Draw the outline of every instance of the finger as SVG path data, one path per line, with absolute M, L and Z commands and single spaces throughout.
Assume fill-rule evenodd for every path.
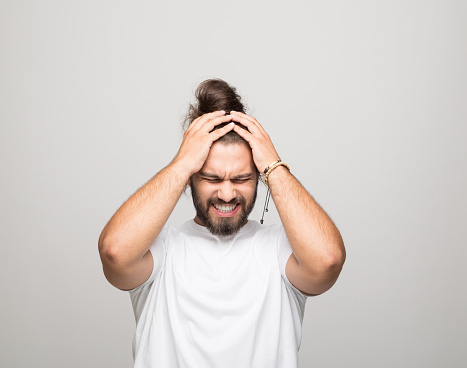
M 208 134 L 217 126 L 221 124 L 230 122 L 232 120 L 232 116 L 230 115 L 222 115 L 224 116 L 219 116 L 210 120 L 206 121 L 203 125 L 199 125 L 198 132 L 202 134 Z
M 270 141 L 268 142 L 271 144 L 264 144 L 265 142 L 260 140 L 261 138 L 256 137 L 244 129 L 237 125 L 236 124 L 234 131 L 247 141 L 251 148 L 253 153 L 253 158 L 256 166 L 259 172 L 263 173 L 266 167 L 271 163 L 279 159 L 279 157 L 274 147 Z
M 215 111 L 215 112 L 204 114 L 193 120 L 186 131 L 184 132 L 186 133 L 192 130 L 197 130 L 202 122 L 208 120 L 213 117 L 225 115 L 225 111 Z
M 246 114 L 238 111 L 233 111 L 232 109 L 231 114 L 233 114 L 238 115 L 243 117 L 252 121 L 255 120 L 253 117 Z
M 199 117 L 193 120 L 188 127 L 185 132 L 186 133 L 191 130 L 196 123 L 201 119 L 201 116 L 199 116 Z
M 241 124 L 247 128 L 251 134 L 256 135 L 254 136 L 259 136 L 263 134 L 262 132 L 256 124 L 249 119 L 246 118 L 236 114 L 232 114 L 232 120 Z
M 244 113 L 235 111 L 231 111 L 231 113 L 233 116 L 237 116 L 236 115 L 244 118 L 251 122 L 264 134 L 266 134 L 265 130 L 264 129 L 258 121 L 254 118 Z
M 198 121 L 193 125 L 192 129 L 199 130 L 202 125 L 203 127 L 203 124 L 210 120 L 220 116 L 225 116 L 225 111 L 217 111 L 205 114 L 204 114 L 200 117 Z
M 253 140 L 257 138 L 250 132 L 246 130 L 238 125 L 235 125 L 233 129 L 237 134 L 238 134 L 250 144 L 250 147 L 252 147 Z
M 229 124 L 217 130 L 216 130 L 209 134 L 209 136 L 212 142 L 216 141 L 217 140 L 226 134 L 231 131 L 237 126 L 233 122 Z

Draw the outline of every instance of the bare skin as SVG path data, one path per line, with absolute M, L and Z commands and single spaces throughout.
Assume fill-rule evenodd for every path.
M 212 145 L 216 140 L 233 129 L 234 124 L 230 124 L 216 131 L 209 133 L 216 125 L 231 121 L 232 116 L 225 116 L 224 110 L 204 115 L 193 121 L 185 133 L 180 149 L 174 160 L 134 194 L 120 207 L 104 228 L 99 239 L 99 251 L 105 276 L 112 285 L 123 290 L 129 290 L 138 286 L 148 279 L 153 267 L 153 259 L 149 248 L 161 231 L 168 219 L 191 176 L 200 170 L 206 160 Z
M 345 260 L 345 249 L 342 238 L 337 228 L 329 217 L 300 183 L 285 167 L 281 166 L 273 170 L 268 179 L 272 197 L 277 209 L 293 252 L 286 265 L 286 274 L 291 283 L 305 294 L 314 295 L 321 294 L 330 288 L 337 279 Z M 247 127 L 249 132 L 236 125 L 233 129 L 248 142 L 252 150 L 254 162 L 259 171 L 263 172 L 268 165 L 279 159 L 278 155 L 268 135 L 257 120 L 245 114 L 231 111 L 233 121 L 238 122 Z
M 263 172 L 266 167 L 279 158 L 270 138 L 256 119 L 236 111 L 226 116 L 223 111 L 204 115 L 193 121 L 185 133 L 180 149 L 174 160 L 131 197 L 115 214 L 104 229 L 99 240 L 99 249 L 106 276 L 110 283 L 123 290 L 128 290 L 138 286 L 148 279 L 153 267 L 153 260 L 149 248 L 162 229 L 175 206 L 190 177 L 201 170 L 205 164 L 214 141 L 233 129 L 249 143 L 254 164 L 259 172 Z M 293 251 L 287 263 L 286 274 L 292 284 L 307 295 L 316 295 L 328 290 L 336 281 L 345 259 L 345 249 L 339 232 L 331 220 L 297 180 L 283 167 L 278 167 L 269 175 L 269 183 L 272 195 Z M 215 126 L 228 121 L 235 121 L 247 127 L 247 131 L 234 124 L 230 124 L 209 134 Z
M 196 192 L 202 203 L 206 203 L 208 199 L 215 199 L 215 202 L 230 203 L 233 208 L 229 211 L 219 212 L 212 204 L 207 212 L 214 223 L 224 218 L 229 218 L 230 223 L 237 223 L 240 219 L 240 213 L 243 209 L 241 203 L 233 202 L 239 196 L 245 199 L 245 205 L 248 209 L 253 202 L 254 195 L 257 185 L 258 175 L 252 159 L 251 149 L 245 144 L 224 144 L 215 142 L 211 148 L 210 152 L 201 170 L 192 176 L 192 185 L 196 187 Z M 206 226 L 200 217 L 196 216 L 194 221 L 200 225 Z M 245 225 L 247 221 L 243 221 L 240 226 Z

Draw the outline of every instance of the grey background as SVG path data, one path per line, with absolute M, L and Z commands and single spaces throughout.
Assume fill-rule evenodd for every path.
M 208 77 L 221 77 L 237 87 L 255 116 L 267 130 L 282 158 L 338 225 L 347 246 L 347 261 L 338 283 L 328 293 L 307 301 L 300 355 L 301 367 L 461 367 L 467 364 L 465 351 L 466 333 L 466 189 L 467 6 L 465 1 L 250 1 L 221 2 L 217 1 L 55 1 L 1 0 L 0 5 L 0 142 L 1 158 L 0 367 L 130 367 L 134 321 L 129 296 L 106 283 L 97 252 L 97 237 L 112 214 L 134 191 L 170 161 L 176 153 L 181 138 L 180 123 L 197 84 Z M 195 215 L 189 198 L 183 196 L 170 221 L 176 225 Z M 265 192 L 261 192 L 252 218 L 259 220 Z M 280 221 L 274 209 L 267 215 L 266 224 Z

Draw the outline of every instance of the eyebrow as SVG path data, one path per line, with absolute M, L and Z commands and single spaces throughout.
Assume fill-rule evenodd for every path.
M 224 179 L 220 177 L 220 176 L 213 173 L 205 172 L 201 172 L 201 171 L 199 172 L 200 176 L 215 179 Z M 244 179 L 251 178 L 253 175 L 253 173 L 243 173 L 245 174 L 240 174 L 230 178 L 230 180 Z

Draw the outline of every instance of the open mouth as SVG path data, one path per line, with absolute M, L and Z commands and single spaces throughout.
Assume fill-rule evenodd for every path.
M 231 216 L 235 214 L 239 209 L 240 207 L 240 203 L 236 203 L 238 204 L 213 204 L 212 206 L 217 214 L 220 216 Z

